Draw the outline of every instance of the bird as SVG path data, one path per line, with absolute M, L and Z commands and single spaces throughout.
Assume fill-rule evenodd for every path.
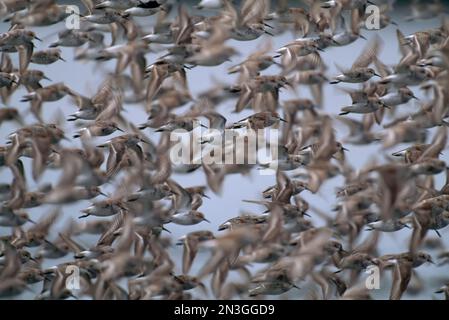
M 246 127 L 253 130 L 262 129 L 269 127 L 279 122 L 286 122 L 286 120 L 280 117 L 277 112 L 260 112 L 252 115 L 246 118 L 240 120 L 229 127 L 235 129 L 237 128 Z
M 350 69 L 346 70 L 338 66 L 337 67 L 342 73 L 334 78 L 330 83 L 335 84 L 342 82 L 355 83 L 362 83 L 370 79 L 374 76 L 380 77 L 380 75 L 376 73 L 374 69 L 367 67 L 372 63 L 379 53 L 381 47 L 381 43 L 380 39 L 376 37 L 369 43 L 367 45 L 362 52 L 357 58 L 352 65 Z
M 407 286 L 410 281 L 412 274 L 412 269 L 416 268 L 427 262 L 434 263 L 430 255 L 424 252 L 411 253 L 407 252 L 402 254 L 394 255 L 388 255 L 381 257 L 381 260 L 385 260 L 388 261 L 394 259 L 395 261 L 393 268 L 393 281 L 390 295 L 390 299 L 395 300 L 400 299 L 402 295 L 407 288 Z
M 45 64 L 50 64 L 60 60 L 65 62 L 64 58 L 62 58 L 61 54 L 61 50 L 57 48 L 50 48 L 50 49 L 39 51 L 35 51 L 31 57 L 30 61 L 33 63 L 47 65 Z
M 84 31 L 72 29 L 67 29 L 58 33 L 58 40 L 54 42 L 49 45 L 50 48 L 55 48 L 60 46 L 63 47 L 77 47 L 81 46 L 86 43 L 90 40 L 89 33 L 88 33 Z
M 5 0 L 1 2 L 0 65 L 0 297 L 7 299 L 177 300 L 182 299 L 322 299 L 326 300 L 440 298 L 448 299 L 449 293 L 444 267 L 448 264 L 447 233 L 449 222 L 449 167 L 447 163 L 449 22 L 443 15 L 448 5 L 440 1 L 397 5 L 360 0 L 304 1 L 300 4 L 289 1 L 247 0 L 201 0 L 194 3 L 162 0 L 115 0 L 83 1 L 80 7 L 46 1 Z M 353 62 L 349 68 L 341 67 L 348 59 Z M 370 291 L 378 285 L 385 290 Z M 350 105 L 343 102 L 350 95 Z
M 378 110 L 382 108 L 390 108 L 390 106 L 386 105 L 384 101 L 377 97 L 376 96 L 372 97 L 366 96 L 364 93 L 354 92 L 351 95 L 352 100 L 352 105 L 348 106 L 345 106 L 341 108 L 340 116 L 349 114 L 350 113 L 359 113 L 363 114 L 376 112 Z

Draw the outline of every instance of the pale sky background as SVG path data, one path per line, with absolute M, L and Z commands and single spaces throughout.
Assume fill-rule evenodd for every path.
M 232 217 L 238 216 L 241 211 L 251 212 L 256 214 L 264 211 L 263 207 L 253 204 L 243 203 L 242 199 L 260 199 L 262 190 L 275 183 L 275 176 L 261 176 L 255 168 L 249 177 L 231 175 L 226 177 L 221 198 L 208 190 L 207 193 L 211 199 L 205 199 L 200 211 L 205 213 L 211 224 L 203 223 L 193 226 L 165 225 L 171 232 L 173 247 L 170 251 L 177 264 L 179 273 L 182 253 L 182 247 L 175 246 L 176 239 L 191 231 L 209 229 L 217 233 L 218 225 Z M 92 96 L 105 76 L 106 72 L 114 69 L 115 61 L 97 64 L 92 62 L 87 63 L 73 60 L 74 48 L 63 48 L 63 57 L 67 62 L 59 61 L 49 66 L 35 65 L 31 64 L 29 68 L 42 70 L 54 82 L 63 82 L 74 90 L 87 96 Z M 237 77 L 227 75 L 227 68 L 241 61 L 249 54 L 255 51 L 262 42 L 271 39 L 274 50 L 292 41 L 295 37 L 289 32 L 274 37 L 264 36 L 254 41 L 247 42 L 227 41 L 242 54 L 217 67 L 198 67 L 187 71 L 189 86 L 193 97 L 213 86 L 212 76 L 226 83 L 233 83 Z M 338 74 L 334 63 L 350 67 L 366 43 L 362 38 L 348 46 L 337 48 L 328 48 L 321 56 L 329 68 L 326 74 L 329 78 Z M 346 157 L 354 168 L 360 168 L 373 159 L 384 161 L 383 155 L 402 149 L 409 145 L 399 145 L 384 152 L 379 145 L 361 147 L 346 145 L 349 150 Z M 343 184 L 343 177 L 336 177 L 326 182 L 317 194 L 303 192 L 301 196 L 315 206 L 328 213 L 336 203 L 335 188 Z M 438 267 L 426 264 L 417 269 L 418 274 L 425 280 L 425 292 L 417 296 L 405 294 L 403 298 L 411 299 L 418 298 L 429 299 L 433 297 L 433 293 L 442 283 L 441 278 L 447 277 L 448 271 L 447 267 Z M 362 34 L 369 39 L 378 33 L 385 44 L 380 55 L 381 60 L 388 65 L 396 64 L 400 57 L 395 33 L 396 27 L 390 26 L 378 32 L 363 30 Z M 381 235 L 380 254 L 393 253 L 407 252 L 408 240 L 412 231 L 407 228 L 393 234 Z M 351 103 L 350 97 L 342 93 L 334 86 L 326 85 L 324 92 L 324 111 L 337 116 L 341 106 Z M 68 97 L 56 102 L 46 102 L 43 107 L 44 120 L 51 123 L 60 111 L 66 117 L 77 110 Z M 393 19 L 400 25 L 400 29 L 406 36 L 418 30 L 439 26 L 441 20 L 437 19 L 413 22 L 405 22 L 403 18 L 406 12 L 402 11 Z M 33 28 L 44 42 L 35 41 L 38 50 L 45 48 L 57 38 L 56 33 L 63 29 L 63 23 L 54 26 Z M 199 185 L 205 185 L 205 177 L 201 168 L 192 174 L 184 175 L 173 175 L 174 179 L 184 187 Z M 248 109 L 238 114 L 232 113 L 236 100 L 234 99 L 216 107 L 231 123 L 253 113 Z M 59 226 L 78 216 L 80 210 L 89 206 L 89 201 L 81 201 L 75 204 L 63 206 L 64 217 L 59 222 Z M 123 114 L 137 124 L 142 123 L 146 116 L 142 105 L 126 105 L 127 112 Z M 29 104 L 19 102 L 26 90 L 20 89 L 15 92 L 9 105 L 18 108 L 23 116 L 27 111 Z M 391 283 L 387 277 L 383 277 L 380 290 L 373 290 L 374 298 L 387 298 Z M 9 134 L 18 128 L 14 123 L 5 123 L 0 126 L 0 134 L 1 144 L 5 143 Z M 52 205 L 45 205 L 28 210 L 33 220 L 52 211 Z M 59 171 L 47 170 L 39 184 L 58 181 Z M 190 274 L 195 274 L 210 254 L 200 252 L 195 261 Z M 37 186 L 30 176 L 31 168 L 31 160 L 24 158 L 25 168 L 29 177 L 27 181 L 29 190 L 35 190 Z M 93 245 L 99 237 L 86 236 L 75 239 L 87 247 Z M 405 105 L 398 106 L 402 113 L 418 110 L 418 105 L 413 101 Z M 11 175 L 8 169 L 0 168 L 0 182 L 11 182 Z M 291 290 L 285 297 L 296 299 L 303 297 L 305 290 Z M 337 138 L 343 138 L 348 131 L 343 125 L 336 121 Z M 73 258 L 68 254 L 63 260 L 45 260 L 44 266 L 48 267 Z M 281 102 L 296 96 L 284 89 L 279 97 Z M 73 124 L 65 122 L 66 136 L 71 137 L 75 131 Z M 298 92 L 298 97 L 309 97 L 309 89 L 300 85 Z M 147 128 L 145 132 L 155 143 L 158 139 L 158 135 Z M 262 72 L 266 75 L 276 74 L 280 71 L 274 66 Z M 444 174 L 436 176 L 436 188 L 440 187 L 444 180 Z M 153 63 L 159 54 L 147 54 L 147 63 Z M 440 231 L 447 246 L 449 233 L 447 228 Z M 419 87 L 410 87 L 416 95 L 425 100 Z M 42 283 L 30 286 L 37 295 L 42 287 Z M 111 136 L 98 138 L 98 144 L 121 133 L 117 132 Z M 152 18 L 137 19 L 145 25 L 151 25 Z M 69 142 L 63 141 L 64 146 L 78 146 L 78 142 L 73 140 Z M 323 226 L 323 221 L 311 215 L 316 226 Z M 0 32 L 7 32 L 8 24 L 0 22 Z M 8 234 L 10 229 L 0 227 L 0 236 Z M 25 293 L 17 298 L 32 298 L 31 293 Z M 27 124 L 34 123 L 31 115 L 26 118 Z M 446 152 L 440 157 L 448 162 L 448 153 Z M 57 236 L 57 226 L 53 230 L 51 239 Z M 175 110 L 181 114 L 187 107 Z M 111 192 L 114 188 L 106 187 L 105 192 Z M 370 233 L 364 231 L 360 240 Z M 360 120 L 360 115 L 349 115 Z M 436 253 L 430 252 L 435 260 Z M 306 288 L 306 284 L 301 284 L 301 288 Z M 200 292 L 192 291 L 200 297 Z M 429 236 L 434 237 L 433 233 L 429 231 Z M 125 288 L 127 282 L 121 282 Z M 44 81 L 44 85 L 51 84 Z

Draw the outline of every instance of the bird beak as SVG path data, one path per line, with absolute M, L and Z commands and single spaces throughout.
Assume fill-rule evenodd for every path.
M 121 132 L 126 132 L 118 127 L 115 127 L 116 129 L 117 130 Z
M 342 146 L 342 150 L 345 151 L 349 151 L 347 148 L 343 147 Z
M 322 49 L 318 47 L 317 46 L 317 51 L 324 52 L 326 51 Z
M 61 56 L 60 58 L 59 56 L 59 60 L 61 60 L 65 62 L 67 61 L 63 58 Z
M 382 78 L 382 76 L 376 73 L 374 73 L 374 77 L 375 76 Z
M 200 124 L 200 126 L 207 129 L 208 127 L 202 124 Z
M 279 117 L 279 120 L 283 122 L 287 122 L 286 123 L 288 122 L 284 119 Z
M 436 264 L 435 263 L 432 259 L 433 258 L 429 258 L 427 261 L 432 264 Z
M 412 95 L 412 98 L 418 100 L 419 102 L 420 99 L 414 95 Z
M 273 36 L 275 35 L 265 30 L 264 31 L 265 34 L 275 37 Z
M 202 196 L 208 199 L 210 199 L 210 197 L 208 195 L 204 194 L 202 194 Z
M 359 37 L 365 40 L 366 40 L 368 39 L 364 36 L 360 34 L 359 33 Z
M 211 223 L 207 218 L 203 218 L 203 221 L 205 221 L 209 223 Z
M 42 39 L 41 39 L 36 36 L 34 36 L 34 40 L 35 39 L 42 42 Z
M 51 79 L 45 76 L 43 76 L 43 80 L 44 79 L 48 81 L 53 81 Z
M 271 29 L 273 29 L 275 28 L 270 25 L 265 23 L 263 23 L 263 24 L 263 25 Z
M 101 191 L 99 191 L 99 194 L 105 196 L 106 197 L 110 197 L 108 195 Z

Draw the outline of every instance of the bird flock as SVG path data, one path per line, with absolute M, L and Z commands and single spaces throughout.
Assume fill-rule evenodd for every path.
M 83 0 L 74 6 L 50 0 L 0 0 L 0 14 L 7 28 L 0 35 L 0 126 L 15 126 L 14 132 L 1 132 L 0 160 L 0 297 L 8 299 L 25 295 L 38 299 L 167 299 L 215 298 L 370 299 L 374 293 L 367 283 L 367 270 L 375 270 L 384 289 L 384 298 L 401 299 L 405 292 L 417 291 L 429 298 L 449 298 L 449 277 L 441 277 L 438 284 L 430 283 L 416 271 L 421 265 L 432 264 L 445 276 L 449 262 L 443 231 L 449 223 L 449 169 L 444 161 L 449 118 L 449 20 L 442 15 L 448 10 L 440 1 L 414 2 L 397 9 L 392 1 L 344 0 L 321 1 L 205 0 L 192 4 L 168 0 Z M 190 159 L 201 157 L 201 150 L 229 131 L 241 137 L 275 128 L 280 134 L 274 146 L 278 156 L 267 163 L 251 163 L 246 155 L 243 163 L 218 163 L 194 162 L 174 164 L 170 152 L 174 145 L 173 132 L 180 130 L 193 139 L 198 128 L 202 131 L 214 130 L 199 137 L 200 149 Z M 260 198 L 243 200 L 259 214 L 240 211 L 241 200 L 233 202 L 236 216 L 216 226 L 211 222 L 214 212 L 202 212 L 202 203 L 221 196 L 227 175 L 245 179 L 261 170 L 271 170 L 272 186 L 253 185 Z M 51 81 L 45 74 L 49 64 L 87 63 L 103 81 L 90 97 L 75 91 L 69 82 Z M 335 205 L 327 211 L 306 201 L 304 197 L 320 199 L 320 188 L 336 176 L 342 181 L 332 196 Z M 380 253 L 380 239 L 407 228 L 407 252 Z M 233 83 L 224 83 L 222 74 L 215 74 L 216 81 L 188 82 L 188 75 L 228 63 Z M 351 145 L 375 147 L 382 159 L 368 159 L 362 167 L 351 166 Z M 408 35 L 401 32 L 401 24 L 438 17 L 440 25 Z M 351 52 L 352 65 L 339 65 L 339 49 L 358 41 L 364 43 L 362 52 Z M 349 97 L 347 106 L 323 107 L 333 101 L 323 93 L 328 87 Z M 218 106 L 231 102 L 234 114 L 251 112 L 232 124 Z M 204 175 L 205 185 L 180 185 L 178 176 Z M 382 50 L 400 51 L 400 60 L 388 65 L 379 60 Z M 64 99 L 64 109 L 73 110 L 66 118 L 45 105 Z M 89 203 L 74 219 L 67 219 L 67 205 Z M 396 34 L 397 42 L 386 44 L 377 31 L 388 27 Z M 169 229 L 174 225 L 195 227 L 177 240 Z M 279 48 L 273 48 L 272 39 L 286 33 L 292 40 Z M 46 43 L 46 27 L 58 27 L 57 41 Z M 253 52 L 244 59 L 232 42 L 251 46 Z M 128 118 L 137 107 L 149 117 L 134 123 Z M 243 149 L 223 142 L 224 153 L 242 154 Z M 337 140 L 336 127 L 349 128 L 348 136 Z M 62 55 L 66 47 L 74 49 L 73 61 Z M 203 93 L 193 95 L 189 87 L 205 86 Z M 53 181 L 44 184 L 42 176 L 53 171 Z M 447 179 L 441 187 L 435 181 L 439 173 Z M 322 59 L 323 51 L 332 53 L 333 61 Z M 19 96 L 20 102 L 11 108 L 11 96 Z M 396 10 L 406 10 L 408 17 L 396 16 Z M 369 28 L 374 13 L 378 29 Z M 105 71 L 104 64 L 114 64 L 115 70 Z M 45 122 L 48 114 L 55 114 L 53 122 Z M 295 99 L 284 99 L 286 93 L 295 94 Z M 335 64 L 338 74 L 329 70 Z

